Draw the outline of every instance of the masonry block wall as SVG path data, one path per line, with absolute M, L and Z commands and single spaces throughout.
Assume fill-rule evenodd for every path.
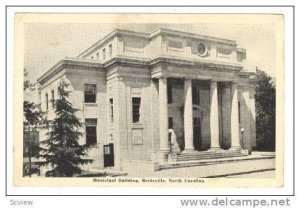
M 73 103 L 74 107 L 80 110 L 78 113 L 78 117 L 85 123 L 85 119 L 97 119 L 97 130 L 96 128 L 97 136 L 97 143 L 94 147 L 89 150 L 89 157 L 94 159 L 93 167 L 98 168 L 103 167 L 103 144 L 105 144 L 107 139 L 107 104 L 106 95 L 107 91 L 106 86 L 105 72 L 98 70 L 94 70 L 78 69 L 66 68 L 66 77 L 70 84 L 70 90 L 72 90 L 69 98 L 71 103 Z M 84 84 L 96 84 L 96 103 L 84 103 Z M 86 140 L 85 127 L 83 127 L 82 131 L 84 134 L 80 139 L 80 144 L 86 144 Z

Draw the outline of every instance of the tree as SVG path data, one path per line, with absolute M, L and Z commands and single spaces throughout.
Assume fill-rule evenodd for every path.
M 43 114 L 40 108 L 40 106 L 35 104 L 35 103 L 27 101 L 24 101 L 23 104 L 23 137 L 24 157 L 28 157 L 29 159 L 29 163 L 31 163 L 31 157 L 37 157 L 39 152 L 39 141 L 37 129 L 38 127 L 42 122 L 43 118 Z
M 275 149 L 275 144 L 276 126 L 275 128 L 276 120 L 276 88 L 272 81 L 271 77 L 263 71 L 257 69 L 257 83 L 255 96 L 256 102 L 256 125 L 257 145 L 257 149 L 261 150 L 274 151 Z
M 83 135 L 79 130 L 84 125 L 80 121 L 75 115 L 78 110 L 74 108 L 72 104 L 67 99 L 71 91 L 67 90 L 69 84 L 68 84 L 62 79 L 58 87 L 58 94 L 59 98 L 51 101 L 54 102 L 55 118 L 51 121 L 49 121 L 47 136 L 47 139 L 41 142 L 42 146 L 43 145 L 40 157 L 46 161 L 41 162 L 41 165 L 51 167 L 51 169 L 45 173 L 47 177 L 70 177 L 82 173 L 81 165 L 87 164 L 92 162 L 94 160 L 88 159 L 84 159 L 87 155 L 87 146 L 78 144 L 79 137 Z
M 31 161 L 32 157 L 37 157 L 39 153 L 39 141 L 37 127 L 42 123 L 43 119 L 43 114 L 40 108 L 40 105 L 38 105 L 33 102 L 24 99 L 23 104 L 23 156 L 24 158 L 28 158 L 29 172 L 29 176 L 31 177 L 32 168 L 32 164 Z M 24 94 L 25 95 L 32 93 L 34 90 L 33 86 L 30 82 L 29 80 L 24 80 L 23 86 Z M 26 69 L 24 69 L 24 77 L 27 77 L 28 74 Z

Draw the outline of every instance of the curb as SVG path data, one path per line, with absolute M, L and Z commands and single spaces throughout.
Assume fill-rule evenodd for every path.
M 238 175 L 242 175 L 247 174 L 261 172 L 272 171 L 276 169 L 274 168 L 270 168 L 266 169 L 262 169 L 249 171 L 234 173 L 230 173 L 226 174 L 216 175 L 204 177 L 202 178 L 212 178 L 225 177 Z

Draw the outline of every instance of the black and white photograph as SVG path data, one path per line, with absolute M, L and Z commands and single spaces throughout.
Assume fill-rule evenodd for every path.
M 63 0 L 37 3 L 33 0 L 22 1 L 18 0 L 10 1 L 4 0 L 0 3 L 3 11 L 0 16 L 3 31 L 0 35 L 3 49 L 0 57 L 3 67 L 0 71 L 2 96 L 2 119 L 0 145 L 3 149 L 0 200 L 1 207 L 51 208 L 56 207 L 112 207 L 151 208 L 155 207 L 256 208 L 296 208 L 300 203 L 298 195 L 299 155 L 298 146 L 299 100 L 297 91 L 299 87 L 297 65 L 298 27 L 297 2 L 276 0 L 272 2 L 253 0 L 240 5 L 230 0 L 226 2 L 215 0 L 197 3 L 189 0 L 180 3 L 164 1 L 139 2 L 114 0 L 102 2 L 92 0 L 69 2 Z
M 282 102 L 276 103 L 276 97 L 282 90 L 278 90 L 278 75 L 282 76 L 284 72 L 283 24 L 285 16 L 278 14 L 199 14 L 195 17 L 191 16 L 187 23 L 174 23 L 184 15 L 139 15 L 148 23 L 135 23 L 130 20 L 135 14 L 85 14 L 86 22 L 76 22 L 77 17 L 68 23 L 48 21 L 55 19 L 71 19 L 75 14 L 25 14 L 18 13 L 14 15 L 16 21 L 22 22 L 22 33 L 14 36 L 23 40 L 23 51 L 18 51 L 23 57 L 23 62 L 18 65 L 19 85 L 23 84 L 19 99 L 23 104 L 23 118 L 19 115 L 17 123 L 23 121 L 17 128 L 23 126 L 23 138 L 15 138 L 16 146 L 14 166 L 16 184 L 21 185 L 50 178 L 72 178 L 72 181 L 88 180 L 96 185 L 115 186 L 164 184 L 168 186 L 217 186 L 229 181 L 231 186 L 250 186 L 278 187 L 283 185 L 283 138 L 276 123 L 280 122 Z M 159 22 L 151 23 L 151 18 L 175 20 L 171 23 Z M 88 21 L 94 18 L 102 18 L 104 22 Z M 118 19 L 129 20 L 119 24 Z M 253 183 L 256 179 L 261 182 Z

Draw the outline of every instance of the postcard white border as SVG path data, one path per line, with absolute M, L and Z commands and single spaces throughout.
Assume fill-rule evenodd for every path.
M 15 12 L 84 12 L 111 13 L 115 12 L 162 13 L 241 13 L 280 13 L 285 15 L 285 90 L 285 133 L 284 137 L 286 138 L 284 152 L 285 161 L 284 170 L 284 182 L 285 186 L 282 188 L 262 188 L 258 189 L 252 188 L 208 188 L 203 189 L 199 188 L 146 188 L 144 189 L 136 188 L 83 187 L 48 187 L 44 188 L 40 187 L 34 187 L 22 188 L 13 186 L 13 170 L 13 157 L 12 152 L 13 140 L 8 138 L 13 138 L 13 128 L 12 124 L 13 118 L 13 105 L 7 105 L 7 137 L 8 149 L 7 153 L 8 162 L 7 160 L 8 168 L 7 173 L 8 194 L 19 195 L 51 195 L 62 194 L 71 195 L 75 194 L 106 195 L 169 195 L 224 195 L 224 193 L 231 195 L 288 195 L 293 193 L 293 165 L 292 161 L 293 155 L 293 123 L 293 108 L 292 104 L 293 96 L 293 29 L 293 11 L 291 7 L 224 7 L 220 8 L 216 7 L 178 7 L 174 8 L 160 7 L 133 8 L 125 7 L 115 7 L 111 8 L 107 7 L 91 7 L 74 7 L 70 8 L 66 7 L 13 7 L 9 7 L 7 11 L 7 49 L 7 103 L 13 103 L 13 68 L 14 64 L 13 60 L 14 36 L 13 20 Z

